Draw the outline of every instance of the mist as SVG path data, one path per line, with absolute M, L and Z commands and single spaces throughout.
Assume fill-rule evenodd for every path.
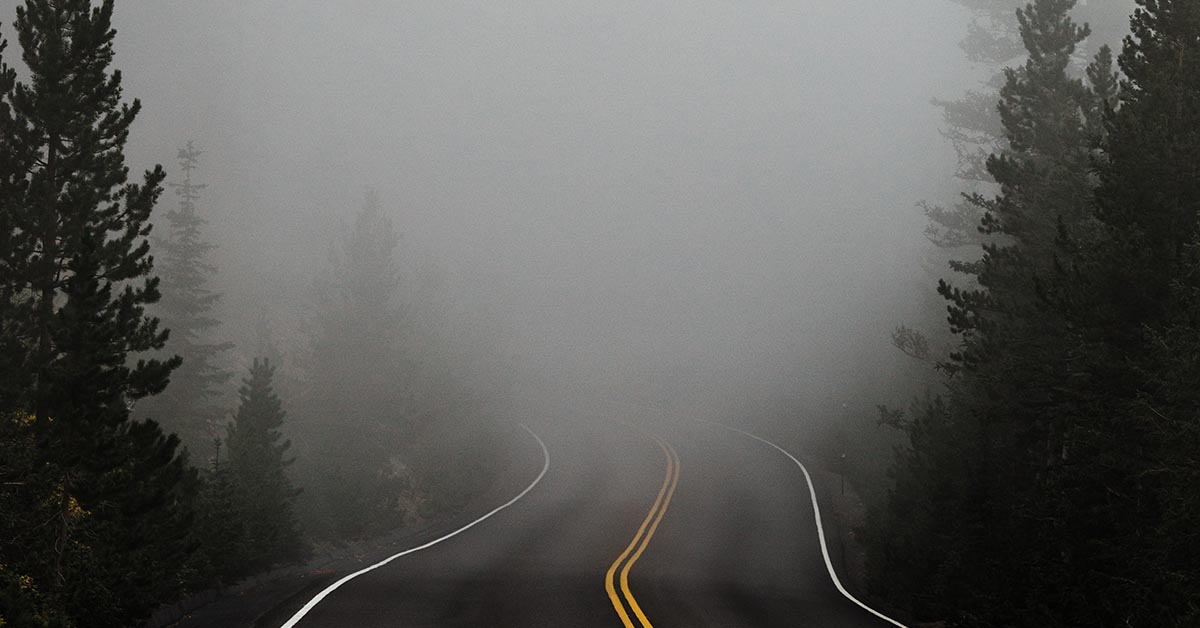
M 684 625 L 1110 625 L 1193 625 L 1161 608 L 1197 608 L 1200 557 L 1186 542 L 1195 519 L 1195 398 L 1200 225 L 1194 164 L 1200 157 L 1200 12 L 1183 0 L 631 1 L 0 0 L 0 303 L 0 626 L 20 612 L 37 628 L 395 625 L 627 625 L 662 618 Z
M 971 85 L 952 50 L 966 17 L 941 0 L 885 5 L 874 2 L 661 4 L 562 2 L 498 6 L 459 2 L 414 3 L 153 2 L 117 7 L 118 64 L 145 109 L 132 140 L 131 165 L 170 164 L 177 145 L 191 138 L 205 151 L 206 204 L 229 333 L 246 345 L 259 311 L 295 330 L 303 314 L 305 287 L 327 256 L 332 233 L 349 221 L 367 187 L 376 189 L 402 237 L 401 255 L 414 265 L 436 268 L 451 312 L 440 321 L 446 336 L 496 348 L 507 367 L 535 379 L 569 372 L 574 384 L 616 396 L 658 394 L 638 387 L 684 391 L 695 406 L 783 397 L 848 396 L 858 384 L 891 378 L 888 332 L 912 307 L 905 298 L 919 279 L 922 217 L 913 207 L 952 172 L 954 154 L 938 134 L 940 118 L 928 101 Z

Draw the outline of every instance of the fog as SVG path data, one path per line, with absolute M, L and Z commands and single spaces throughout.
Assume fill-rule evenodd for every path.
M 1186 155 L 1200 155 L 1199 14 L 1186 2 L 1055 0 L 591 0 L 0 0 L 0 236 L 0 607 L 12 620 L 85 628 L 124 625 L 571 625 L 614 620 L 651 626 L 633 590 L 659 624 L 785 625 L 803 617 L 818 625 L 912 625 L 1173 625 L 1163 609 L 1200 608 L 1194 556 L 1197 346 L 1197 192 Z M 130 119 L 116 110 L 137 98 L 142 109 Z
M 440 329 L 464 351 L 485 346 L 507 370 L 531 380 L 596 388 L 613 397 L 671 394 L 693 406 L 732 408 L 753 400 L 802 399 L 878 402 L 873 396 L 905 363 L 889 344 L 889 330 L 912 316 L 915 292 L 931 280 L 921 267 L 923 218 L 914 203 L 950 191 L 955 154 L 939 134 L 940 116 L 929 98 L 954 96 L 978 82 L 955 47 L 968 18 L 945 0 L 802 2 L 414 2 L 152 1 L 117 4 L 117 66 L 125 75 L 125 94 L 145 105 L 131 139 L 129 162 L 135 170 L 161 162 L 175 179 L 174 151 L 189 139 L 206 152 L 198 177 L 208 185 L 203 203 L 215 252 L 222 332 L 248 361 L 256 323 L 265 313 L 286 345 L 299 343 L 308 287 L 369 187 L 377 190 L 399 233 L 405 266 L 436 277 Z

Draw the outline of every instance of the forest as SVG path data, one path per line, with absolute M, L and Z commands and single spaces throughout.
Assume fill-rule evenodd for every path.
M 694 272 L 649 254 L 617 252 L 613 284 L 630 287 L 629 302 L 590 295 L 570 307 L 569 264 L 550 256 L 549 289 L 503 282 L 511 257 L 463 264 L 474 276 L 464 289 L 395 210 L 411 201 L 387 187 L 364 186 L 342 195 L 347 210 L 327 223 L 309 223 L 321 250 L 314 264 L 245 269 L 222 261 L 225 237 L 254 223 L 215 224 L 214 199 L 229 203 L 218 176 L 222 155 L 183 124 L 174 142 L 174 160 L 134 173 L 126 155 L 147 105 L 126 92 L 115 15 L 136 5 L 113 0 L 22 0 L 0 28 L 0 626 L 14 628 L 140 627 L 158 608 L 298 564 L 351 544 L 455 517 L 507 477 L 515 426 L 541 396 L 586 405 L 613 399 L 678 414 L 729 413 L 770 415 L 762 424 L 818 443 L 805 450 L 826 467 L 843 474 L 866 499 L 866 516 L 855 531 L 865 552 L 864 596 L 915 627 L 1200 626 L 1200 4 L 1194 0 L 936 0 L 964 16 L 967 28 L 956 51 L 980 79 L 961 96 L 934 97 L 941 140 L 953 152 L 944 195 L 913 205 L 911 196 L 885 202 L 919 214 L 913 278 L 900 293 L 837 302 L 815 315 L 833 321 L 842 311 L 882 304 L 869 317 L 885 329 L 839 331 L 827 354 L 775 331 L 722 335 L 722 323 L 752 316 L 740 291 L 736 307 L 704 314 L 706 300 L 686 296 L 724 290 L 702 261 Z M 520 253 L 587 247 L 547 244 L 537 233 L 569 236 L 612 229 L 604 215 L 522 236 Z M 816 374 L 779 367 L 818 354 L 860 356 Z M 645 312 L 620 312 L 622 303 L 663 298 L 666 323 L 647 323 Z M 758 327 L 786 328 L 807 316 L 800 297 L 786 316 Z M 753 214 L 754 192 L 739 187 L 736 219 Z M 634 331 L 610 354 L 601 350 L 626 326 Z M 757 352 L 782 358 L 748 367 Z M 693 320 L 694 335 L 677 337 L 683 320 Z M 791 233 L 772 221 L 762 232 Z M 781 264 L 780 275 L 809 272 Z
M 867 529 L 872 590 L 893 604 L 926 619 L 943 618 L 958 626 L 1188 626 L 1200 621 L 1200 561 L 1192 541 L 1200 505 L 1196 491 L 1198 356 L 1198 218 L 1200 214 L 1200 4 L 1140 0 L 1123 43 L 1115 53 L 1088 24 L 1118 25 L 1115 2 L 1078 6 L 1071 0 L 1043 0 L 1008 13 L 1006 3 L 974 3 L 978 17 L 962 49 L 999 66 L 994 91 L 943 104 L 948 132 L 959 148 L 963 195 L 952 207 L 927 206 L 930 239 L 949 259 L 955 274 L 936 283 L 949 315 L 930 337 L 904 325 L 893 335 L 897 346 L 913 357 L 936 362 L 937 382 L 906 411 L 881 407 L 881 422 L 902 430 L 906 438 L 890 470 L 891 485 L 873 512 Z
M 0 123 L 4 158 L 0 218 L 3 282 L 0 453 L 0 626 L 135 626 L 156 608 L 197 592 L 306 559 L 315 548 L 376 536 L 453 508 L 491 472 L 487 452 L 441 445 L 448 430 L 488 431 L 475 417 L 482 406 L 457 384 L 440 357 L 422 349 L 414 307 L 399 307 L 398 237 L 376 194 L 368 193 L 348 229 L 334 243 L 326 271 L 313 279 L 309 342 L 304 353 L 291 352 L 288 371 L 268 320 L 261 320 L 246 364 L 237 368 L 214 312 L 223 295 L 212 286 L 216 272 L 204 209 L 204 153 L 190 140 L 179 148 L 172 178 L 160 166 L 132 178 L 122 152 L 142 106 L 123 100 L 122 75 L 113 66 L 113 3 L 29 2 L 18 8 L 14 25 L 26 69 L 9 66 L 12 50 L 0 47 Z M 459 456 L 474 458 L 473 469 L 455 464 Z

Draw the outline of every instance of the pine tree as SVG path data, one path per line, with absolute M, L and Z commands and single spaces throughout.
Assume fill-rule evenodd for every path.
M 1005 81 L 1004 69 L 1025 54 L 1016 12 L 1025 5 L 1021 0 L 952 0 L 969 12 L 971 19 L 967 34 L 959 45 L 968 60 L 983 71 L 986 77 L 979 86 L 969 90 L 961 97 L 951 100 L 936 98 L 932 102 L 942 111 L 944 126 L 942 133 L 955 149 L 958 159 L 957 177 L 972 195 L 995 184 L 986 165 L 990 156 L 1004 149 L 1006 143 L 1005 130 L 995 105 Z M 976 249 L 988 240 L 980 235 L 978 227 L 982 214 L 981 208 L 967 199 L 960 199 L 946 206 L 925 201 L 919 204 L 928 219 L 925 235 L 937 247 L 961 254 L 970 249 Z M 1079 10 L 1095 28 L 1097 36 L 1091 38 L 1097 48 L 1116 43 L 1124 31 L 1133 0 L 1107 0 L 1103 2 L 1086 3 Z
M 944 125 L 942 133 L 954 148 L 958 158 L 956 177 L 964 189 L 953 203 L 943 204 L 924 201 L 919 204 L 928 219 L 925 236 L 935 246 L 928 252 L 925 264 L 936 279 L 949 264 L 956 262 L 959 268 L 967 268 L 977 260 L 983 246 L 996 239 L 978 229 L 985 210 L 976 200 L 977 195 L 993 192 L 997 183 L 988 170 L 988 158 L 1007 149 L 1004 124 L 996 104 L 1007 79 L 1004 69 L 1025 55 L 1017 12 L 1025 4 L 1018 0 L 953 0 L 970 12 L 972 21 L 960 47 L 969 61 L 980 68 L 988 78 L 955 100 L 934 99 L 934 103 L 942 112 Z M 1107 0 L 1085 4 L 1076 10 L 1092 24 L 1095 34 L 1080 45 L 1091 42 L 1101 56 L 1110 54 L 1105 45 L 1119 41 L 1127 23 L 1133 0 Z M 894 345 L 912 356 L 915 343 L 933 349 L 942 358 L 946 352 L 941 347 L 952 342 L 939 327 L 942 316 L 941 299 L 931 290 L 931 295 L 921 295 L 932 320 L 914 328 L 906 326 L 896 330 Z M 974 286 L 970 276 L 960 276 L 952 283 L 964 287 Z M 1107 85 L 1098 91 L 1115 96 L 1115 85 Z M 1092 112 L 1094 122 L 1099 128 L 1101 107 Z M 1101 63 L 1102 67 L 1111 66 L 1111 58 Z
M 19 332 L 20 316 L 30 298 L 29 290 L 13 279 L 25 262 L 15 255 L 19 235 L 17 228 L 22 221 L 18 215 L 21 208 L 17 194 L 0 195 L 0 253 L 0 265 L 4 280 L 0 285 L 0 354 L 10 359 L 0 359 L 0 412 L 17 416 L 23 414 L 19 410 L 27 392 L 26 383 L 25 356 L 31 352 L 31 337 Z M 27 184 L 21 166 L 30 161 L 30 157 L 7 150 L 0 152 L 0 189 L 7 191 L 18 190 Z M 16 71 L 3 60 L 8 41 L 0 39 L 0 94 L 10 98 L 16 85 Z M 4 99 L 0 99 L 0 122 L 11 124 L 12 116 L 11 107 Z
M 966 185 L 969 194 L 979 192 L 995 183 L 986 165 L 990 156 L 1003 150 L 1007 142 L 1003 122 L 995 105 L 1006 82 L 1005 68 L 1027 53 L 1022 40 L 1020 22 L 1015 16 L 1024 3 L 1019 0 L 953 0 L 970 12 L 972 19 L 967 35 L 959 44 L 969 61 L 983 69 L 989 78 L 956 100 L 934 99 L 934 104 L 942 110 L 944 123 L 943 135 L 953 146 L 958 156 L 957 178 Z M 969 247 L 978 247 L 989 240 L 980 235 L 977 228 L 982 217 L 981 207 L 966 198 L 948 206 L 926 203 L 921 204 L 929 221 L 925 236 L 937 246 L 962 253 Z M 1104 46 L 1117 43 L 1127 24 L 1133 0 L 1107 0 L 1087 3 L 1077 10 L 1091 25 L 1095 34 L 1087 40 L 1093 43 L 1097 55 Z
M 232 348 L 232 344 L 207 342 L 208 336 L 219 323 L 210 312 L 221 296 L 208 288 L 208 277 L 216 270 L 207 258 L 216 247 L 203 239 L 203 229 L 207 222 L 199 213 L 198 200 L 206 186 L 192 181 L 201 152 L 189 141 L 178 153 L 183 182 L 171 184 L 180 199 L 178 208 L 166 213 L 167 237 L 155 241 L 155 248 L 161 255 L 162 298 L 154 310 L 171 333 L 163 353 L 182 357 L 182 365 L 172 373 L 170 384 L 163 392 L 140 403 L 137 409 L 138 414 L 159 421 L 167 431 L 175 432 L 196 461 L 208 460 L 213 454 L 212 446 L 224 411 L 216 404 L 221 387 L 231 376 L 216 363 L 220 354 Z
M 986 352 L 997 350 L 995 325 L 1038 317 L 1029 308 L 1038 306 L 1037 280 L 1047 281 L 1060 263 L 1059 237 L 1076 235 L 1092 241 L 1096 237 L 1082 234 L 1096 230 L 1091 219 L 1093 120 L 1099 98 L 1079 80 L 1070 76 L 1069 69 L 1077 45 L 1088 37 L 1089 29 L 1076 25 L 1068 15 L 1076 0 L 1040 0 L 1017 12 L 1021 35 L 1030 57 L 1022 67 L 1006 70 L 999 108 L 1007 147 L 987 159 L 987 171 L 1000 187 L 1000 194 L 990 198 L 975 193 L 969 200 L 983 211 L 979 229 L 992 240 L 983 246 L 984 255 L 979 261 L 955 263 L 955 269 L 974 277 L 979 288 L 957 289 L 943 281 L 938 291 L 951 301 L 950 318 L 952 331 L 965 337 L 964 350 L 954 357 L 955 363 L 947 365 L 952 371 L 987 360 Z
M 176 362 L 132 357 L 162 347 L 166 335 L 143 309 L 158 298 L 158 280 L 150 277 L 149 216 L 161 190 L 162 168 L 145 173 L 143 184 L 129 183 L 123 149 L 140 104 L 121 104 L 121 74 L 109 68 L 113 57 L 112 0 L 27 0 L 17 11 L 16 27 L 30 81 L 19 82 L 0 58 L 0 124 L 0 278 L 5 352 L 0 357 L 6 406 L 32 419 L 27 429 L 33 445 L 30 481 L 19 489 L 56 515 L 21 545 L 0 539 L 0 560 L 33 578 L 42 593 L 79 626 L 125 626 L 180 590 L 177 562 L 186 549 L 183 540 L 189 520 L 190 474 L 175 453 L 178 440 L 164 436 L 155 424 L 129 421 L 131 402 L 162 390 Z
M 30 578 L 23 574 L 10 572 L 5 565 L 0 565 L 0 626 L 7 628 L 69 628 L 70 625 L 62 615 L 60 610 L 53 607 L 38 590 Z
M 293 515 L 293 505 L 298 494 L 287 475 L 287 469 L 295 460 L 287 456 L 291 443 L 281 437 L 285 414 L 280 400 L 273 390 L 272 382 L 275 370 L 269 361 L 255 359 L 248 376 L 239 391 L 241 402 L 234 420 L 228 427 L 227 438 L 229 457 L 228 469 L 236 497 L 237 512 L 245 528 L 245 552 L 241 558 L 251 572 L 264 570 L 276 564 L 296 559 L 303 555 L 304 549 Z
M 872 526 L 875 562 L 883 566 L 877 586 L 898 601 L 909 595 L 924 612 L 957 618 L 956 625 L 1125 626 L 1192 626 L 1200 619 L 1200 559 L 1194 534 L 1200 510 L 1196 456 L 1200 440 L 1200 180 L 1200 4 L 1190 1 L 1140 0 L 1119 62 L 1126 79 L 1118 83 L 1110 51 L 1103 48 L 1087 71 L 1090 90 L 1062 89 L 1063 43 L 1078 37 L 1065 17 L 1069 2 L 1042 0 L 1021 14 L 1022 33 L 1031 54 L 1023 71 L 1009 73 L 1001 108 L 1010 150 L 988 161 L 1002 194 L 978 203 L 988 211 L 984 228 L 998 238 L 978 264 L 963 268 L 977 273 L 980 290 L 942 290 L 952 300 L 951 321 L 964 340 L 946 398 L 925 405 L 908 426 L 912 446 L 900 457 L 889 511 Z M 888 539 L 889 525 L 904 531 Z
M 47 575 L 41 571 L 30 574 L 21 552 L 47 551 L 48 536 L 40 532 L 44 522 L 52 520 L 56 513 L 48 492 L 53 485 L 51 474 L 40 472 L 35 456 L 36 444 L 32 428 L 33 417 L 4 409 L 0 414 L 0 514 L 0 539 L 5 539 L 0 545 L 0 625 L 20 627 L 68 626 L 61 607 L 43 593 L 54 582 L 42 579 Z
M 989 156 L 1001 150 L 1005 146 L 1004 130 L 996 106 L 999 88 L 1004 82 L 1003 68 L 1023 53 L 1015 13 L 1020 4 L 1013 0 L 954 0 L 970 11 L 972 18 L 967 35 L 960 43 L 960 47 L 970 61 L 983 67 L 990 77 L 980 86 L 967 91 L 963 96 L 955 100 L 934 99 L 933 104 L 942 110 L 944 126 L 942 133 L 954 148 L 958 159 L 957 178 L 972 194 L 995 183 L 986 169 Z M 929 220 L 925 235 L 936 247 L 961 254 L 967 249 L 977 249 L 985 240 L 977 230 L 982 213 L 979 207 L 964 197 L 951 205 L 945 206 L 924 202 L 920 204 Z
M 1080 437 L 1089 465 L 1074 477 L 1080 508 L 1091 508 L 1089 567 L 1098 601 L 1108 616 L 1129 625 L 1192 626 L 1200 619 L 1200 556 L 1195 544 L 1195 523 L 1200 516 L 1195 453 L 1200 447 L 1200 401 L 1197 391 L 1200 332 L 1200 158 L 1200 4 L 1176 0 L 1139 0 L 1119 62 L 1124 75 L 1116 108 L 1109 113 L 1105 158 L 1099 166 L 1098 214 L 1111 238 L 1092 260 L 1090 287 L 1096 296 L 1078 316 L 1079 326 L 1098 340 L 1086 355 L 1097 425 Z
M 318 301 L 312 331 L 308 397 L 298 431 L 308 445 L 304 458 L 320 462 L 320 468 L 304 466 L 306 523 L 319 534 L 338 539 L 356 538 L 400 525 L 407 513 L 404 499 L 410 480 L 398 457 L 408 425 L 406 401 L 408 367 L 399 346 L 402 316 L 397 303 L 399 276 L 395 256 L 399 240 L 375 193 L 371 193 L 335 252 L 331 276 L 318 287 Z
M 1200 90 L 1197 86 L 1195 20 L 1200 9 L 1192 2 L 1142 0 L 1132 22 L 1133 34 L 1127 41 L 1119 63 L 1127 81 L 1120 92 L 1120 106 L 1111 118 L 1107 160 L 1101 167 L 1100 216 L 1112 229 L 1122 264 L 1113 293 L 1121 306 L 1122 323 L 1136 335 L 1141 323 L 1162 317 L 1171 283 L 1178 276 L 1186 257 L 1186 246 L 1197 229 L 1200 177 L 1195 176 L 1200 114 Z
M 211 465 L 202 478 L 203 484 L 197 495 L 197 518 L 192 530 L 193 543 L 200 549 L 192 556 L 189 576 L 195 580 L 198 588 L 208 589 L 230 584 L 251 573 L 252 566 L 245 562 L 245 557 L 249 554 L 246 523 L 239 509 L 239 496 L 228 465 L 222 464 L 220 440 L 213 446 L 215 451 Z
M 1075 345 L 1071 326 L 1049 297 L 1068 281 L 1064 269 L 1076 264 L 1064 242 L 1095 245 L 1102 235 L 1093 216 L 1091 164 L 1096 145 L 1096 114 L 1110 87 L 1104 51 L 1088 74 L 1098 82 L 1092 89 L 1072 75 L 1072 58 L 1089 33 L 1069 17 L 1075 0 L 1037 0 L 1017 13 L 1021 39 L 1029 56 L 1023 65 L 1005 71 L 999 109 L 1005 139 L 1003 148 L 986 161 L 987 172 L 1000 187 L 996 196 L 972 195 L 971 202 L 983 211 L 979 229 L 987 238 L 980 260 L 954 266 L 974 279 L 974 287 L 956 288 L 943 280 L 938 289 L 949 301 L 950 329 L 961 338 L 961 346 L 942 367 L 950 375 L 946 397 L 921 404 L 908 428 L 911 447 L 897 460 L 896 479 L 884 525 L 912 530 L 893 543 L 884 531 L 872 536 L 881 577 L 876 585 L 900 604 L 909 595 L 923 613 L 955 618 L 958 626 L 1072 625 L 1071 610 L 1042 596 L 1071 576 L 1072 563 L 1059 552 L 1059 541 L 1073 522 L 1060 505 L 1062 467 L 1071 453 L 1075 399 L 1060 390 L 1072 373 Z

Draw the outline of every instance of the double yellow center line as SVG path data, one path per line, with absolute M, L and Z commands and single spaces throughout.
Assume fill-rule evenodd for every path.
M 652 628 L 652 625 L 638 604 L 629 587 L 629 572 L 645 550 L 663 518 L 678 484 L 680 463 L 678 455 L 670 445 L 655 437 L 655 440 L 667 459 L 666 477 L 649 512 L 643 521 L 632 541 L 612 564 L 606 574 L 606 590 L 612 604 L 625 628 L 636 628 L 630 617 L 630 612 L 637 618 L 642 628 Z M 617 591 L 616 580 L 619 569 L 620 592 L 624 598 L 624 603 Z

